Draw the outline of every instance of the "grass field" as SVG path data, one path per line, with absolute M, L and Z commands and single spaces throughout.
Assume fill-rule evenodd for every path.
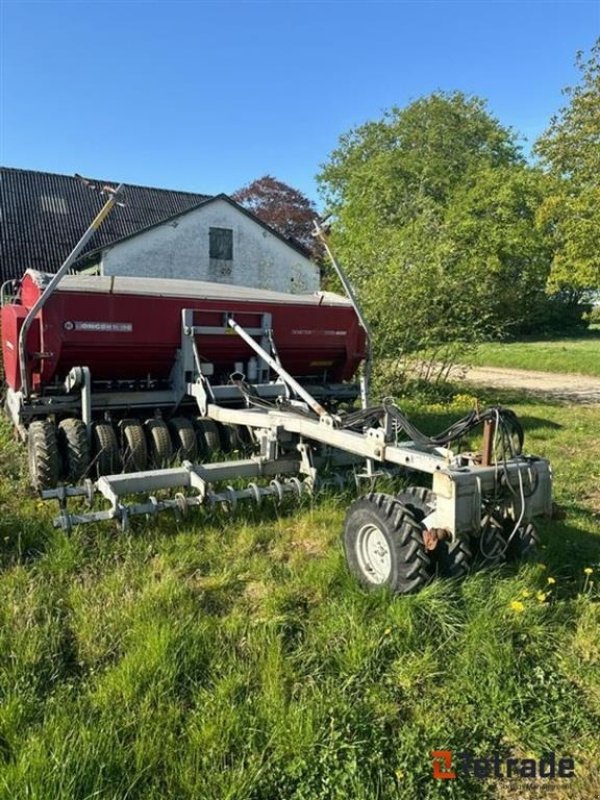
M 328 496 L 299 508 L 240 508 L 235 515 L 210 519 L 201 512 L 180 523 L 168 516 L 124 534 L 106 525 L 81 528 L 69 536 L 50 527 L 53 509 L 33 498 L 26 487 L 24 459 L 5 422 L 0 423 L 0 798 L 39 800 L 264 800 L 482 798 L 589 800 L 600 797 L 598 768 L 600 717 L 600 490 L 600 408 L 521 403 L 512 405 L 524 417 L 530 450 L 550 457 L 554 463 L 557 501 L 567 510 L 565 520 L 541 523 L 542 563 L 477 573 L 460 584 L 438 581 L 416 596 L 400 598 L 364 593 L 347 574 L 340 545 L 340 531 L 348 496 Z M 551 750 L 576 758 L 576 779 L 537 782 L 457 780 L 440 782 L 431 779 L 431 749 L 470 749 L 481 755 L 498 750 L 523 756 Z M 419 425 L 433 431 L 468 409 L 468 400 L 453 407 L 406 408 Z
M 593 376 L 600 376 L 600 332 L 593 332 L 584 337 L 549 340 L 507 342 L 503 343 L 489 343 L 481 345 L 474 360 L 474 365 L 526 369 L 562 373 L 575 373 Z

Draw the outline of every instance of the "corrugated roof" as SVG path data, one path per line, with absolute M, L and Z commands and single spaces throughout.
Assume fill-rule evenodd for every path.
M 74 176 L 4 167 L 0 169 L 0 202 L 2 234 L 0 238 L 0 281 L 21 277 L 28 267 L 48 272 L 56 271 L 72 249 L 102 206 L 106 198 L 91 190 Z M 187 210 L 210 197 L 206 195 L 126 184 L 125 206 L 115 209 L 87 245 L 86 251 L 102 247 Z M 90 179 L 98 186 L 117 185 L 116 181 Z

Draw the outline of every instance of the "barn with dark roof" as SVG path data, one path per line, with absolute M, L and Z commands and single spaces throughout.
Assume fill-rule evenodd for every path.
M 282 236 L 225 195 L 214 196 L 126 184 L 123 205 L 115 208 L 87 245 L 78 263 L 79 269 L 93 269 L 101 274 L 208 280 L 292 292 L 316 291 L 319 286 L 319 270 L 302 248 Z M 105 184 L 115 186 L 117 181 L 88 179 L 84 182 L 78 177 L 4 167 L 0 171 L 0 205 L 2 217 L 2 237 L 0 255 L 1 282 L 22 276 L 27 268 L 55 273 L 105 202 L 100 190 Z
M 2 233 L 0 249 L 0 272 L 2 281 L 20 277 L 27 268 L 50 272 L 56 271 L 75 245 L 105 201 L 99 190 L 104 185 L 116 186 L 117 181 L 91 179 L 95 191 L 75 176 L 3 167 L 0 170 L 0 207 L 2 218 Z M 86 252 L 106 245 L 190 208 L 207 199 L 208 195 L 131 185 L 127 185 L 125 206 L 110 216 L 89 242 Z

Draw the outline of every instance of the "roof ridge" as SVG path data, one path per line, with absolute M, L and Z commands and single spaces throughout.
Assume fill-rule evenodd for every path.
M 131 183 L 124 181 L 125 187 L 137 188 L 161 192 L 189 195 L 195 197 L 211 198 L 217 195 L 208 194 L 201 192 L 194 192 L 186 190 L 172 189 L 168 189 L 140 184 Z M 77 180 L 76 175 L 72 174 L 52 172 L 41 170 L 25 169 L 25 168 L 0 165 L 0 172 L 6 171 L 32 174 L 66 178 Z M 96 177 L 88 177 L 86 174 L 86 179 L 95 182 L 105 184 L 114 184 L 118 185 L 121 181 L 115 180 L 100 179 Z

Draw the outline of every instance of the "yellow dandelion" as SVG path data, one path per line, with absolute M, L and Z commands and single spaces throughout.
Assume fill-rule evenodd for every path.
M 536 595 L 536 599 L 541 603 L 545 602 L 547 595 L 547 593 L 539 591 Z
M 550 585 L 552 585 L 556 583 L 556 579 L 552 577 L 548 577 L 547 579 L 547 583 Z
M 593 569 L 591 567 L 587 567 L 583 570 L 585 572 L 583 573 L 589 576 L 593 573 Z
M 388 627 L 384 631 L 384 635 L 387 636 L 391 634 L 392 630 L 392 629 Z
M 513 612 L 517 613 L 521 613 L 525 610 L 525 606 L 521 601 L 515 600 L 510 603 L 510 607 Z
M 528 598 L 530 595 L 530 591 L 527 589 L 523 589 L 521 592 L 521 596 L 525 598 Z

